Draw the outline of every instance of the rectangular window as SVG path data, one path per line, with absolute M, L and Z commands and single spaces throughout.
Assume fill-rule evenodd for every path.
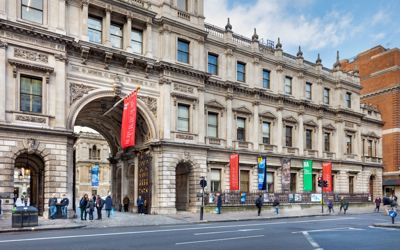
M 263 69 L 263 88 L 268 89 L 270 89 L 270 71 L 265 69 Z
M 189 105 L 179 104 L 178 105 L 178 119 L 177 130 L 183 132 L 189 132 Z
M 121 26 L 117 24 L 113 24 L 113 22 L 110 26 L 110 39 L 112 47 L 117 48 L 122 48 L 122 38 L 123 34 L 122 30 L 122 26 Z
M 248 193 L 249 191 L 249 171 L 247 170 L 240 170 L 240 189 L 243 193 L 244 192 Z
M 311 148 L 312 150 L 312 130 L 308 129 L 306 129 L 306 149 L 310 150 Z
M 41 113 L 42 111 L 42 79 L 28 76 L 21 76 L 20 79 L 20 109 L 21 111 L 30 112 Z
M 349 193 L 352 194 L 354 193 L 354 176 L 349 176 Z
M 98 18 L 89 16 L 88 19 L 88 33 L 89 41 L 92 42 L 98 43 L 102 43 L 102 20 Z
M 297 180 L 297 174 L 295 173 L 290 173 L 290 192 L 296 193 L 294 192 L 296 192 Z
M 362 139 L 362 155 L 365 156 L 365 139 Z
M 217 138 L 218 136 L 218 114 L 216 113 L 209 112 L 207 121 L 208 121 L 207 134 L 210 138 L 211 137 Z
M 131 31 L 131 44 L 132 50 L 133 52 L 138 54 L 142 54 L 143 49 L 143 32 L 142 30 L 134 29 L 132 30 Z
M 330 92 L 329 94 L 330 90 L 328 88 L 324 88 L 323 93 L 323 104 L 329 105 L 330 101 Z
M 267 172 L 266 175 L 266 184 L 267 192 L 270 193 L 274 193 L 274 173 L 272 172 Z
M 220 192 L 221 190 L 221 170 L 219 169 L 211 169 L 211 179 L 210 188 L 211 192 Z
M 189 43 L 190 42 L 179 39 L 178 40 L 178 61 L 184 63 L 189 63 Z
M 237 120 L 237 140 L 240 141 L 245 141 L 245 123 L 246 119 L 244 118 L 242 118 L 238 117 Z
M 305 89 L 305 98 L 309 100 L 313 99 L 312 98 L 312 84 L 310 82 L 306 82 Z
M 208 53 L 208 73 L 209 73 L 213 75 L 218 75 L 218 55 L 212 54 L 213 53 Z
M 292 147 L 292 127 L 290 126 L 286 126 L 285 131 L 285 146 L 288 147 Z
M 330 133 L 326 132 L 324 134 L 324 151 L 326 152 L 330 152 Z
M 368 140 L 368 156 L 372 157 L 373 147 L 373 141 L 372 140 Z
M 22 19 L 34 22 L 41 24 L 43 23 L 43 0 L 21 0 L 21 17 Z
M 348 154 L 352 154 L 352 136 L 350 135 L 346 135 L 346 153 Z
M 270 122 L 263 122 L 262 125 L 262 132 L 263 140 L 263 144 L 268 144 L 269 146 L 270 142 Z
M 189 11 L 188 10 L 187 0 L 177 0 L 177 5 L 178 9 L 185 11 Z
M 346 92 L 345 98 L 346 106 L 347 108 L 351 108 L 351 94 L 350 92 Z
M 292 78 L 287 76 L 285 78 L 284 92 L 285 91 L 284 93 L 288 95 L 291 95 L 292 93 Z
M 245 82 L 246 80 L 246 64 L 241 62 L 237 62 L 237 81 Z

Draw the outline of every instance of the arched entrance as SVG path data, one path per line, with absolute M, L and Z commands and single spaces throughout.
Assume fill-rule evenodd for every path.
M 369 191 L 371 198 L 371 200 L 374 200 L 374 188 L 375 176 L 373 175 L 371 175 L 369 179 Z
M 43 215 L 44 207 L 44 163 L 42 159 L 35 154 L 23 153 L 18 156 L 15 161 L 14 172 L 14 204 L 19 205 L 25 204 L 33 206 L 38 208 L 39 215 Z
M 189 178 L 191 170 L 191 164 L 187 162 L 179 162 L 176 168 L 176 209 L 179 211 L 184 211 L 188 210 L 190 200 L 189 199 Z

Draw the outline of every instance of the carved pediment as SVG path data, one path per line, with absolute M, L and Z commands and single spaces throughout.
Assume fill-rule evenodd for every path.
M 376 138 L 381 138 L 374 132 L 372 131 L 365 134 L 363 134 L 361 135 L 365 137 Z
M 297 122 L 297 119 L 292 116 L 288 116 L 284 118 L 283 117 L 283 121 L 287 123 L 297 124 L 298 120 Z
M 272 120 L 276 119 L 276 117 L 272 112 L 266 111 L 262 113 L 259 113 L 259 117 L 270 119 L 272 119 Z
M 333 131 L 337 129 L 331 124 L 325 124 L 327 125 L 323 125 L 323 129 L 331 131 Z
M 238 108 L 233 108 L 233 110 L 234 112 L 243 114 L 250 115 L 252 114 L 251 110 L 250 110 L 246 107 L 244 106 L 242 106 Z
M 303 123 L 303 124 L 307 126 L 313 127 L 317 127 L 318 126 L 317 123 L 312 120 L 308 120 Z
M 212 100 L 208 102 L 204 105 L 211 108 L 219 109 L 220 110 L 225 109 L 225 108 L 222 104 L 215 100 Z

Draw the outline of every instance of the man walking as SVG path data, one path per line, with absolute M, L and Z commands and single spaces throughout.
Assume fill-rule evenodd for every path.
M 374 211 L 379 213 L 380 205 L 382 201 L 380 197 L 377 197 L 375 200 L 376 207 Z
M 217 214 L 221 214 L 222 201 L 222 197 L 220 193 L 218 193 L 217 196 Z
M 48 203 L 50 215 L 50 219 L 55 219 L 56 214 L 57 210 L 56 208 L 57 200 L 56 195 L 57 194 L 53 193 L 51 198 L 49 199 Z
M 129 196 L 125 196 L 123 200 L 123 202 L 124 212 L 128 212 L 129 210 L 129 205 L 130 201 L 128 197 Z
M 66 196 L 66 194 L 63 194 L 63 198 L 60 203 L 61 203 L 61 209 L 63 218 L 67 218 L 67 209 L 69 204 L 69 200 Z
M 258 198 L 256 200 L 256 205 L 258 209 L 258 216 L 262 215 L 261 214 L 261 210 L 263 205 L 262 195 L 260 194 Z
M 277 214 L 278 216 L 279 212 L 279 207 L 280 203 L 278 199 L 276 198 L 275 197 L 273 204 L 274 209 L 275 207 L 275 214 Z
M 347 208 L 348 210 L 349 202 L 345 199 L 344 198 L 342 195 L 340 202 L 340 209 L 339 213 L 341 213 L 342 209 L 344 210 L 344 214 L 346 214 Z
M 110 218 L 110 216 L 112 208 L 112 201 L 111 194 L 110 194 L 106 197 L 105 204 L 105 209 L 107 213 L 107 217 Z
M 137 199 L 138 214 L 143 214 L 143 211 L 144 201 L 143 199 L 140 194 Z

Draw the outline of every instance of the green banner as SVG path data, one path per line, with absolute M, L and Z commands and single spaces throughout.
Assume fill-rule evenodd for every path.
M 313 190 L 312 184 L 313 186 L 312 175 L 312 160 L 304 160 L 303 163 L 304 174 L 302 175 L 304 176 L 303 179 L 304 190 L 305 192 L 309 192 Z

